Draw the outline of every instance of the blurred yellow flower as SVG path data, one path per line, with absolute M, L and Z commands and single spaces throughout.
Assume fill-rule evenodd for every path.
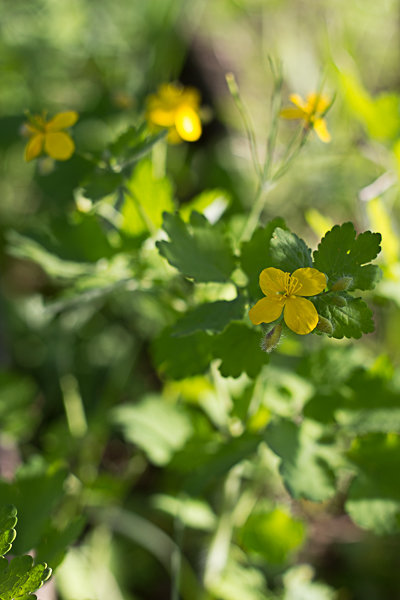
M 297 334 L 304 335 L 310 333 L 317 325 L 319 317 L 314 304 L 302 296 L 313 296 L 323 291 L 326 286 L 326 276 L 315 268 L 299 268 L 291 274 L 270 266 L 262 271 L 259 278 L 260 287 L 266 297 L 261 299 L 249 310 L 249 316 L 253 324 L 268 323 L 272 322 L 279 318 L 283 311 L 286 325 Z
M 168 128 L 168 141 L 171 143 L 178 143 L 183 140 L 186 141 L 195 141 L 200 138 L 202 131 L 201 121 L 199 116 L 200 108 L 200 95 L 197 89 L 190 87 L 184 87 L 178 84 L 169 83 L 160 85 L 156 94 L 149 95 L 147 99 L 146 116 L 147 120 L 151 126 L 162 127 Z
M 46 119 L 46 114 L 29 116 L 29 122 L 25 124 L 24 128 L 26 133 L 30 138 L 25 149 L 25 160 L 29 161 L 37 157 L 44 152 L 53 159 L 58 160 L 68 160 L 73 154 L 75 147 L 74 143 L 69 134 L 62 130 L 74 125 L 78 118 L 78 114 L 74 111 L 60 112 L 47 122 Z
M 330 100 L 325 96 L 316 93 L 312 93 L 307 96 L 306 102 L 299 94 L 290 94 L 289 99 L 296 107 L 287 107 L 280 112 L 280 116 L 286 119 L 303 119 L 305 128 L 312 128 L 323 142 L 327 143 L 331 141 L 331 136 L 327 128 L 326 121 L 322 116 L 326 111 L 330 104 Z

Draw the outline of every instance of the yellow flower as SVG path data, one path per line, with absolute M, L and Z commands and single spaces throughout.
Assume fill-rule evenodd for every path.
M 34 115 L 29 117 L 29 123 L 25 123 L 25 130 L 30 138 L 25 149 L 25 160 L 29 161 L 39 156 L 43 151 L 52 158 L 56 160 L 68 160 L 73 154 L 75 147 L 74 143 L 69 134 L 61 130 L 71 127 L 78 119 L 78 114 L 74 111 L 60 112 L 47 122 L 45 114 L 41 115 Z
M 171 83 L 160 85 L 156 94 L 149 95 L 147 99 L 146 117 L 150 125 L 158 127 L 164 127 L 169 129 L 168 136 L 168 141 L 172 143 L 178 143 L 182 140 L 189 141 L 195 141 L 199 139 L 202 132 L 202 128 L 199 114 L 200 110 L 200 93 L 194 88 Z
M 327 97 L 316 93 L 312 93 L 307 96 L 306 102 L 299 94 L 291 94 L 289 99 L 296 106 L 283 109 L 280 113 L 281 117 L 288 119 L 303 119 L 305 128 L 312 128 L 323 142 L 327 143 L 331 141 L 331 136 L 327 128 L 326 121 L 322 116 L 330 105 L 330 102 Z
M 249 316 L 254 325 L 276 321 L 284 310 L 284 319 L 288 327 L 297 334 L 304 335 L 309 333 L 316 327 L 319 317 L 314 304 L 302 296 L 313 296 L 323 291 L 326 286 L 326 276 L 315 268 L 299 268 L 291 274 L 270 266 L 262 271 L 259 278 L 260 287 L 266 297 L 261 299 L 249 310 Z

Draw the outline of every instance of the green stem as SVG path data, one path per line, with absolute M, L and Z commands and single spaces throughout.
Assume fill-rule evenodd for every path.
M 71 374 L 65 374 L 60 379 L 60 384 L 62 392 L 62 395 L 68 426 L 71 436 L 76 438 L 83 437 L 87 431 L 87 424 L 84 407 L 76 378 Z
M 165 137 L 152 147 L 152 154 L 153 174 L 156 179 L 160 179 L 164 177 L 166 173 L 167 147 L 167 143 Z
M 240 242 L 247 241 L 251 237 L 259 222 L 260 218 L 265 206 L 266 198 L 267 194 L 273 189 L 274 185 L 272 182 L 265 182 L 264 185 L 260 184 L 257 190 L 255 199 L 253 203 L 252 208 L 249 215 L 243 230 L 240 238 Z
M 171 600 L 179 600 L 179 592 L 181 585 L 182 554 L 183 541 L 184 537 L 184 525 L 179 514 L 180 510 L 179 509 L 174 521 L 175 539 L 176 544 L 171 557 Z
M 222 509 L 221 514 L 215 534 L 210 546 L 206 562 L 204 576 L 205 587 L 207 587 L 213 584 L 218 577 L 223 571 L 227 563 L 228 559 L 234 524 L 233 519 L 233 512 L 239 498 L 241 485 L 241 477 L 243 469 L 242 464 L 236 464 L 229 472 L 224 483 Z
M 245 107 L 241 98 L 237 84 L 234 76 L 231 72 L 226 75 L 226 81 L 230 92 L 242 119 L 243 125 L 244 125 L 250 148 L 254 168 L 258 177 L 259 181 L 262 181 L 263 175 L 263 171 L 260 164 L 258 156 L 255 135 L 248 112 Z
M 131 540 L 135 543 L 144 548 L 162 564 L 165 569 L 169 572 L 171 571 L 171 557 L 176 550 L 176 544 L 167 534 L 154 524 L 139 515 L 127 511 L 115 506 L 107 508 L 93 510 L 92 515 L 95 520 L 101 523 L 105 523 L 115 532 Z M 183 600 L 207 600 L 208 596 L 200 587 L 196 576 L 187 560 L 181 556 L 180 579 L 180 593 Z

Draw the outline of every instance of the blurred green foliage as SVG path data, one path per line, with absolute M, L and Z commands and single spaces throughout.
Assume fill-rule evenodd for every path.
M 399 460 L 400 259 L 398 246 L 400 149 L 397 1 L 311 2 L 248 0 L 154 0 L 150 2 L 76 0 L 63 4 L 50 0 L 0 2 L 0 73 L 0 241 L 1 245 L 0 390 L 0 498 L 18 508 L 19 532 L 14 542 L 14 516 L 0 512 L 0 546 L 24 554 L 32 549 L 55 570 L 55 584 L 61 600 L 98 599 L 310 600 L 395 598 L 399 588 L 398 567 L 400 499 L 396 477 Z M 273 326 L 252 327 L 246 312 L 260 296 L 259 272 L 270 265 L 289 272 L 312 265 L 327 275 L 327 291 L 312 300 L 332 329 L 298 337 L 285 327 L 277 348 L 269 355 L 259 347 Z M 167 145 L 164 132 L 154 135 L 144 121 L 146 96 L 173 79 L 200 89 L 204 135 L 194 144 Z M 28 164 L 22 159 L 26 139 L 20 134 L 26 112 L 76 110 L 81 117 L 71 131 L 77 151 L 69 161 L 59 162 L 44 157 Z M 328 146 L 299 124 L 276 119 L 291 93 L 307 94 L 321 89 L 334 101 L 326 117 L 333 140 Z M 240 101 L 229 96 L 225 73 L 235 73 Z M 31 568 L 31 559 L 25 558 L 14 575 Z M 23 594 L 33 591 L 46 577 L 44 572 Z M 22 597 L 14 589 L 6 598 Z

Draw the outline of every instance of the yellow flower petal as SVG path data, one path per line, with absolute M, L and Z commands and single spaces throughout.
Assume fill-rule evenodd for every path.
M 301 288 L 295 292 L 296 296 L 312 296 L 321 293 L 325 288 L 327 283 L 326 280 L 326 276 L 321 272 L 316 269 L 312 268 L 300 268 L 293 272 L 292 277 L 297 279 L 300 284 L 301 284 Z
M 174 125 L 176 108 L 167 106 L 163 104 L 158 99 L 154 98 L 154 99 L 148 102 L 148 108 L 146 116 L 147 120 L 156 125 L 163 127 L 171 127 Z
M 259 279 L 259 284 L 261 289 L 265 295 L 269 295 L 272 293 L 285 292 L 286 288 L 285 286 L 288 278 L 288 274 L 281 270 L 273 267 L 265 268 L 260 274 Z
M 201 122 L 199 117 L 195 110 L 189 106 L 182 106 L 176 111 L 175 122 L 176 129 L 181 138 L 186 141 L 195 141 L 200 138 L 202 131 Z
M 307 97 L 307 105 L 310 113 L 318 114 L 322 114 L 328 107 L 331 101 L 325 96 L 320 94 L 313 93 L 309 93 Z
M 327 128 L 326 122 L 323 118 L 318 118 L 313 121 L 313 128 L 318 136 L 321 140 L 321 141 L 325 143 L 329 143 L 331 140 L 331 136 Z
M 280 116 L 285 119 L 291 120 L 292 119 L 302 119 L 307 117 L 307 114 L 303 109 L 291 107 L 287 107 L 289 108 L 282 109 L 280 112 Z
M 290 94 L 289 99 L 290 101 L 305 112 L 309 112 L 307 111 L 308 107 L 307 104 L 299 94 Z
M 67 133 L 61 132 L 51 132 L 45 135 L 44 147 L 47 154 L 56 160 L 68 160 L 72 155 L 74 151 L 75 147 L 74 143 L 71 138 Z
M 265 297 L 260 300 L 250 309 L 249 314 L 250 319 L 255 326 L 261 323 L 269 323 L 274 321 L 281 315 L 285 301 L 284 296 L 273 296 L 269 297 Z
M 316 326 L 318 322 L 318 314 L 316 309 L 312 302 L 304 298 L 296 296 L 290 296 L 286 301 L 284 311 L 284 320 L 288 327 L 297 334 L 304 335 L 310 333 Z
M 44 140 L 44 134 L 38 133 L 31 137 L 27 144 L 25 148 L 25 159 L 27 162 L 32 160 L 41 154 L 43 148 Z
M 73 111 L 68 111 L 59 113 L 52 118 L 46 125 L 46 132 L 53 132 L 70 127 L 75 124 L 79 116 L 77 112 Z
M 200 105 L 201 99 L 200 93 L 196 88 L 190 87 L 188 87 L 183 89 L 181 102 L 192 107 L 193 109 L 197 109 Z

